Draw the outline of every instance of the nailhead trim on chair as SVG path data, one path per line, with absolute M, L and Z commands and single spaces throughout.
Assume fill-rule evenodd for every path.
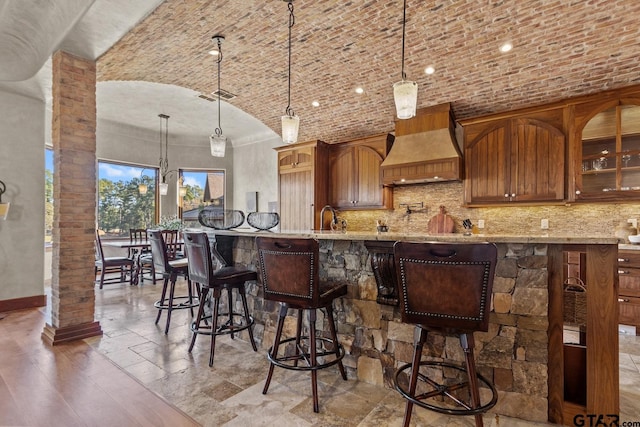
M 272 291 L 268 289 L 268 282 L 263 283 L 265 291 L 271 294 L 288 296 L 304 298 L 311 299 L 312 297 L 314 286 L 313 278 L 314 274 L 313 266 L 314 264 L 314 254 L 311 252 L 295 252 L 273 251 L 269 251 L 265 250 L 260 253 L 260 265 L 263 270 L 261 271 L 265 271 L 265 265 L 263 255 L 265 253 L 276 255 L 301 255 L 310 256 L 311 260 L 310 281 L 309 294 L 307 295 L 296 294 L 288 293 L 284 292 Z

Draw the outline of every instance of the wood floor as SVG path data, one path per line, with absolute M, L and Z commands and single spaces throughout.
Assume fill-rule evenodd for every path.
M 0 425 L 5 426 L 195 426 L 200 425 L 178 409 L 170 405 L 118 368 L 110 361 L 82 341 L 50 347 L 39 338 L 46 320 L 42 309 L 32 309 L 0 313 Z

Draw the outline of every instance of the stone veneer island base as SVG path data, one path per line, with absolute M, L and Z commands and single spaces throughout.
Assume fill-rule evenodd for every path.
M 494 282 L 489 332 L 475 333 L 477 365 L 480 373 L 494 382 L 499 392 L 498 403 L 490 412 L 535 421 L 571 425 L 574 414 L 619 414 L 618 346 L 617 325 L 618 313 L 617 240 L 608 237 L 596 238 L 472 235 L 426 235 L 317 232 L 280 232 L 279 237 L 308 237 L 320 240 L 320 274 L 322 278 L 347 282 L 348 296 L 336 300 L 335 307 L 339 338 L 347 351 L 344 362 L 351 376 L 376 385 L 392 387 L 394 372 L 400 365 L 410 362 L 413 349 L 414 326 L 400 322 L 399 307 L 392 305 L 395 299 L 378 295 L 384 284 L 377 283 L 371 263 L 372 255 L 367 247 L 374 247 L 374 254 L 398 240 L 423 241 L 488 241 L 496 243 L 499 253 Z M 586 406 L 564 401 L 562 273 L 564 251 L 586 252 L 588 290 L 586 340 Z M 215 231 L 216 240 L 224 256 L 236 264 L 256 269 L 255 236 L 275 233 L 244 231 Z M 272 343 L 277 317 L 277 304 L 263 300 L 259 283 L 249 287 L 251 310 L 256 321 L 254 333 L 264 349 Z M 460 362 L 464 360 L 457 338 L 430 334 L 426 351 L 431 358 Z

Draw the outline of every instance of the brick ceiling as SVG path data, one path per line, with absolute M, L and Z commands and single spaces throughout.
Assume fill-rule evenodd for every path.
M 423 107 L 451 101 L 457 120 L 640 83 L 640 3 L 636 0 L 408 0 L 405 72 L 408 78 L 419 83 L 418 107 Z M 138 80 L 178 85 L 209 94 L 217 88 L 214 58 L 206 52 L 212 48 L 211 36 L 223 34 L 222 88 L 237 95 L 230 103 L 261 120 L 279 134 L 281 117 L 287 104 L 287 61 L 288 11 L 286 3 L 280 0 L 167 0 L 98 60 L 98 80 Z M 316 139 L 335 142 L 393 130 L 395 113 L 391 86 L 401 75 L 402 0 L 294 0 L 296 23 L 293 28 L 292 77 L 292 108 L 301 118 L 300 141 Z M 499 51 L 500 43 L 509 40 L 515 48 L 506 54 Z M 426 75 L 423 68 L 432 64 L 437 71 L 432 75 Z M 360 96 L 353 91 L 356 86 L 362 86 L 366 91 Z M 315 99 L 322 105 L 316 108 L 310 104 Z

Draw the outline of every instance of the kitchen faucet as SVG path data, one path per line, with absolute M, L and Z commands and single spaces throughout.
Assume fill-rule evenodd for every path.
M 325 212 L 327 209 L 331 211 L 332 215 L 331 223 L 330 227 L 331 229 L 331 225 L 337 225 L 338 221 L 337 214 L 334 208 L 333 209 L 330 205 L 326 205 L 321 209 L 320 218 L 320 231 L 324 230 L 324 216 Z

